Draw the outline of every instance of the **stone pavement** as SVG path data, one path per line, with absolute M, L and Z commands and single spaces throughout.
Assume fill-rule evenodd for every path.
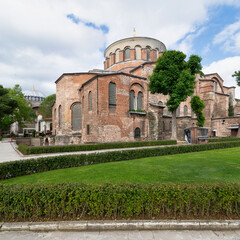
M 240 231 L 212 231 L 208 230 L 204 231 L 196 231 L 186 230 L 182 231 L 176 230 L 164 230 L 144 231 L 135 230 L 131 231 L 110 231 L 76 232 L 73 231 L 69 232 L 58 231 L 52 232 L 31 232 L 25 231 L 17 232 L 0 232 L 0 240 L 56 240 L 240 240 Z
M 50 156 L 69 155 L 87 154 L 94 153 L 108 152 L 117 151 L 131 150 L 136 149 L 153 148 L 166 147 L 166 145 L 165 146 L 152 146 L 140 147 L 134 148 L 136 147 L 130 148 L 108 149 L 98 150 L 86 151 L 70 152 L 41 154 L 28 155 L 24 155 L 19 152 L 16 145 L 15 141 L 11 142 L 10 139 L 3 139 L 0 143 L 0 163 L 3 162 L 18 160 L 23 160 L 35 158 L 40 158 Z M 173 146 L 171 145 L 167 145 L 168 146 Z
M 0 143 L 0 162 L 11 161 L 15 160 L 19 160 L 23 158 L 16 152 L 12 146 L 11 142 L 10 141 L 12 140 L 8 139 L 3 139 Z

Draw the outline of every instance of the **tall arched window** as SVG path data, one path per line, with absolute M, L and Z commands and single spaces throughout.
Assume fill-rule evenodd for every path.
M 165 131 L 165 122 L 163 120 L 163 131 Z
M 84 111 L 84 95 L 82 98 L 82 111 Z
M 72 109 L 72 130 L 75 131 L 80 130 L 82 127 L 82 119 L 81 104 L 79 103 L 74 103 L 72 106 L 71 111 Z
M 147 61 L 150 61 L 150 55 L 151 51 L 149 47 L 147 47 Z
M 135 59 L 141 59 L 141 47 L 140 46 L 136 46 L 135 49 Z
M 217 92 L 217 82 L 215 80 L 214 85 L 214 91 Z
M 180 115 L 180 107 L 179 105 L 176 111 L 176 117 L 179 117 Z
M 138 92 L 137 101 L 137 110 L 142 110 L 142 106 L 143 94 L 142 92 Z
M 192 119 L 194 116 L 194 112 L 192 108 L 191 109 L 191 115 Z
M 56 122 L 56 107 L 54 110 L 54 119 Z
M 116 108 L 116 84 L 112 82 L 110 82 L 109 85 L 109 108 Z
M 88 108 L 90 112 L 92 109 L 92 93 L 90 90 L 88 98 Z
M 133 90 L 131 90 L 129 94 L 129 108 L 130 110 L 134 110 L 135 109 L 134 106 L 134 102 L 135 94 Z
M 130 48 L 126 48 L 124 54 L 124 60 L 129 60 L 130 58 Z
M 59 127 L 61 130 L 62 126 L 62 107 L 60 104 L 58 111 L 58 117 Z
M 187 116 L 188 114 L 188 109 L 186 105 L 184 107 L 184 116 Z
M 140 138 L 141 136 L 141 131 L 139 127 L 137 127 L 136 129 L 135 127 L 134 134 L 134 138 Z
M 159 59 L 158 58 L 159 53 L 159 49 L 157 47 L 156 49 L 156 59 L 155 60 Z
M 119 53 L 120 49 L 117 49 L 115 52 L 116 56 L 115 54 L 115 60 L 117 64 L 119 61 Z

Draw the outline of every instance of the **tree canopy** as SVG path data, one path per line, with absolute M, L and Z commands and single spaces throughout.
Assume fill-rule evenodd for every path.
M 232 77 L 236 77 L 237 85 L 240 86 L 240 71 L 235 71 L 233 75 L 232 76 Z
M 40 104 L 38 112 L 44 117 L 42 118 L 51 118 L 52 116 L 52 106 L 56 99 L 56 94 L 53 94 L 45 98 L 41 104 Z
M 26 122 L 33 122 L 36 117 L 36 115 L 34 111 L 31 107 L 28 100 L 25 99 L 20 86 L 19 85 L 15 85 L 12 89 L 8 89 L 8 96 L 17 103 L 17 107 L 14 110 L 11 115 L 6 115 L 2 120 L 4 126 L 8 126 L 15 122 L 18 122 L 19 126 L 23 127 Z
M 0 135 L 1 137 L 1 133 L 3 128 L 2 120 L 3 122 L 4 117 L 11 115 L 12 115 L 14 111 L 17 107 L 17 101 L 13 99 L 9 96 L 9 90 L 5 88 L 4 89 L 2 85 L 0 85 Z
M 158 93 L 166 95 L 169 95 L 169 100 L 167 101 L 167 105 L 172 113 L 172 139 L 176 139 L 176 110 L 180 103 L 186 100 L 186 98 L 194 93 L 196 73 L 203 75 L 202 70 L 201 72 L 202 67 L 201 62 L 201 57 L 195 55 L 191 55 L 188 61 L 185 61 L 186 55 L 180 51 L 173 50 L 169 50 L 164 52 L 162 56 L 158 58 L 156 66 L 153 71 L 153 73 L 150 77 L 149 88 L 152 93 Z

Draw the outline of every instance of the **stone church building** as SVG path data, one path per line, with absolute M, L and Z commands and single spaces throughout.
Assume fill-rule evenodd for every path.
M 171 135 L 171 126 L 172 122 L 171 115 L 166 105 L 168 97 L 161 94 L 151 94 L 148 90 L 149 75 L 151 75 L 156 63 L 157 58 L 167 49 L 164 44 L 158 40 L 146 37 L 133 37 L 116 41 L 106 48 L 105 53 L 104 70 L 92 70 L 88 72 L 72 73 L 63 73 L 56 81 L 56 101 L 53 106 L 53 133 L 56 137 L 55 140 L 56 144 L 74 144 L 98 142 L 144 141 L 149 140 L 170 139 Z M 203 77 L 196 75 L 196 83 L 195 94 L 200 96 L 205 103 L 204 115 L 206 119 L 205 126 L 210 129 L 209 134 L 212 136 L 233 136 L 237 134 L 240 121 L 240 102 L 235 99 L 235 87 L 227 87 L 223 85 L 223 79 L 216 73 L 204 75 Z M 191 96 L 186 101 L 181 103 L 177 111 L 177 135 L 179 140 L 184 140 L 184 129 L 196 125 L 196 117 L 191 110 L 190 104 Z M 229 107 L 234 108 L 234 116 L 229 117 Z

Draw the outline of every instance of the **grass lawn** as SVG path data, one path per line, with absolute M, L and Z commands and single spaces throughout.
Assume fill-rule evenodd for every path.
M 135 160 L 100 164 L 80 167 L 56 170 L 25 176 L 2 181 L 0 183 L 5 184 L 14 184 L 55 183 L 72 183 L 76 182 L 93 183 L 103 183 L 107 182 L 118 183 L 183 183 L 212 183 L 216 182 L 221 183 L 236 182 L 240 183 L 240 147 L 234 148 L 182 154 L 156 157 L 147 158 Z

